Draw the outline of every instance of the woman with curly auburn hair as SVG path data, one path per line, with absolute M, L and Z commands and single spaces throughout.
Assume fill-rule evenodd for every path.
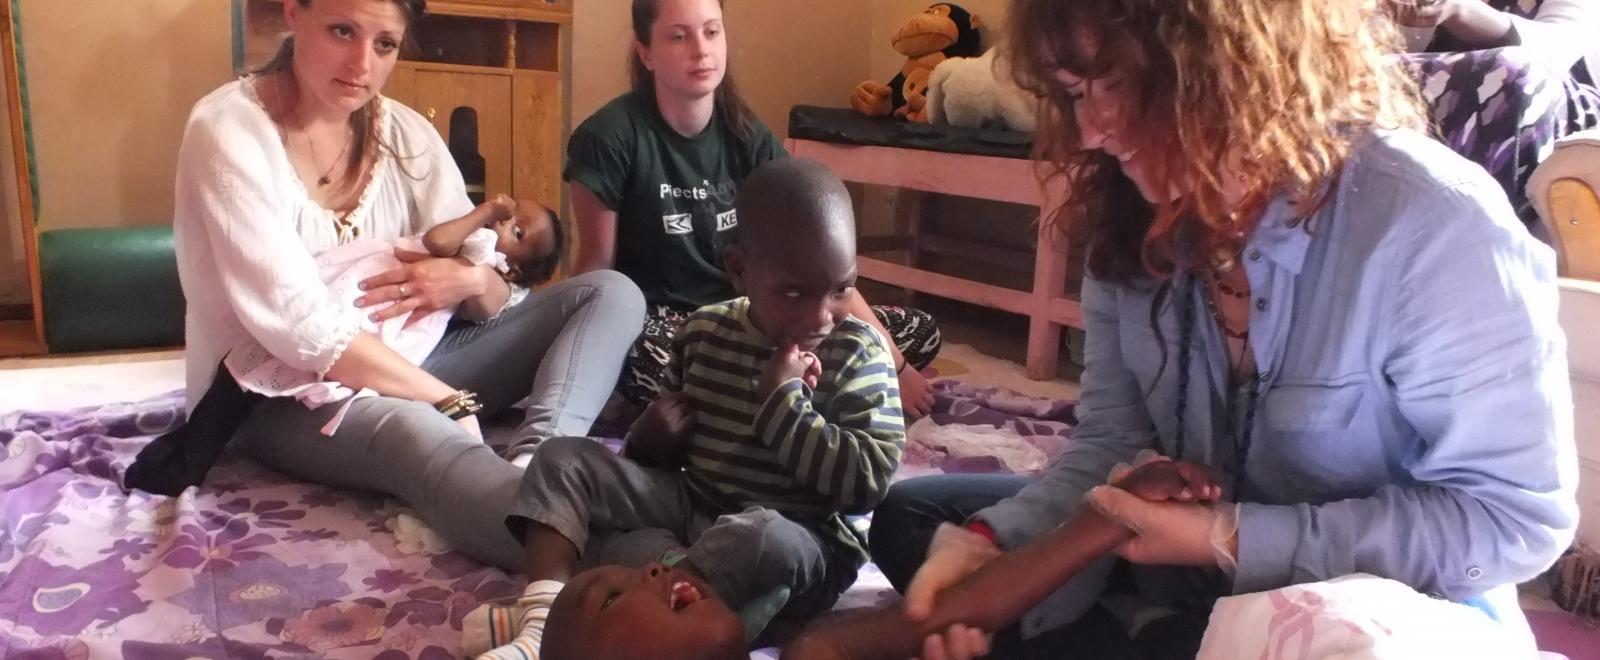
M 874 516 L 871 551 L 893 584 L 907 593 L 910 617 L 928 614 L 939 595 L 995 556 L 1041 536 L 1078 513 L 1081 503 L 1136 532 L 1134 539 L 1071 579 L 992 643 L 1001 656 L 1054 656 L 1119 639 L 1139 658 L 1193 657 L 1216 598 L 1363 573 L 1402 582 L 1421 593 L 1479 607 L 1532 648 L 1513 586 L 1545 570 L 1571 541 L 1576 522 L 1574 449 L 1564 339 L 1557 323 L 1553 254 L 1524 231 L 1499 187 L 1478 167 L 1424 136 L 1417 91 L 1385 57 L 1398 37 L 1373 0 L 1016 0 L 1010 19 L 1016 76 L 1044 99 L 1040 149 L 1048 185 L 1066 187 L 1066 203 L 1052 221 L 1089 246 L 1083 296 L 1087 365 L 1073 443 L 1044 474 L 1029 477 L 946 475 L 897 484 Z M 1145 501 L 1104 485 L 1115 468 L 1145 451 L 1212 468 L 1223 484 L 1223 502 Z M 927 639 L 929 657 L 970 655 L 981 648 L 967 630 Z

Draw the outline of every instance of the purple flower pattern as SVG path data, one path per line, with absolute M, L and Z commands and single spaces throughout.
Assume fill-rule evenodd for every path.
M 78 567 L 57 565 L 37 556 L 29 556 L 22 559 L 0 585 L 0 602 L 17 604 L 15 624 L 32 630 L 41 635 L 77 635 L 90 628 L 92 624 L 115 622 L 145 611 L 151 603 L 136 595 L 141 575 L 126 569 L 118 558 L 106 558 Z
M 459 657 L 460 618 L 489 594 L 499 598 L 520 592 L 522 581 L 453 552 L 431 555 L 403 555 L 392 542 L 372 542 L 378 535 L 391 536 L 383 522 L 393 507 L 383 496 L 299 483 L 225 453 L 211 474 L 215 481 L 175 499 L 121 491 L 121 474 L 144 444 L 182 422 L 183 395 L 175 393 L 143 402 L 69 411 L 0 415 L 0 575 L 0 602 L 21 604 L 0 612 L 0 657 L 84 659 L 91 657 L 296 657 L 330 649 L 329 657 L 381 657 L 403 660 Z M 363 625 L 361 636 L 333 634 L 350 622 Z M 447 558 L 448 574 L 439 574 L 434 559 Z M 357 645 L 333 650 L 346 641 Z
M 236 626 L 257 623 L 269 618 L 293 616 L 326 601 L 338 599 L 350 594 L 350 589 L 341 579 L 346 568 L 344 564 L 330 564 L 319 566 L 290 566 L 275 557 L 263 556 L 228 569 L 209 572 L 197 577 L 194 587 L 173 597 L 171 602 L 185 607 L 213 629 L 225 632 Z
M 121 475 L 141 447 L 183 421 L 183 395 L 178 392 L 146 401 L 61 412 L 28 412 L 0 416 L 0 572 L 0 602 L 21 604 L 0 612 L 0 657 L 298 657 L 329 648 L 328 657 L 373 657 L 400 660 L 459 658 L 461 617 L 482 602 L 515 597 L 525 581 L 454 551 L 416 555 L 400 553 L 384 523 L 395 505 L 380 494 L 353 492 L 298 482 L 225 453 L 210 476 L 216 481 L 175 499 L 121 491 Z M 1074 422 L 1070 405 L 1024 406 L 994 392 L 938 385 L 936 423 L 1008 425 L 1025 436 L 1064 443 Z M 342 634 L 360 623 L 363 634 Z
M 291 510 L 288 503 L 283 501 L 261 501 L 252 503 L 248 498 L 237 498 L 218 504 L 218 512 L 209 512 L 206 516 L 208 528 L 218 529 L 234 521 L 241 521 L 259 528 L 271 528 L 286 529 L 290 527 L 290 522 L 302 519 L 306 516 L 306 512 L 301 510 Z
M 261 548 L 272 545 L 275 541 L 269 534 L 250 535 L 249 524 L 239 520 L 231 520 L 215 534 L 208 534 L 204 526 L 192 524 L 183 525 L 180 532 L 163 558 L 164 563 L 174 568 L 192 568 L 203 567 L 207 570 L 223 570 L 231 568 L 241 562 L 265 557 L 267 552 Z
M 421 581 L 418 577 L 404 570 L 386 569 L 378 569 L 373 576 L 362 580 L 363 584 L 380 593 L 390 593 Z

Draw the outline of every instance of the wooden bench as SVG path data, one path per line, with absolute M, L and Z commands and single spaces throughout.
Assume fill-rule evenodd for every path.
M 1030 160 L 878 146 L 858 146 L 791 138 L 786 145 L 792 155 L 822 162 L 845 181 L 1014 203 L 1039 207 L 1038 242 L 1033 257 L 1033 290 L 1023 291 L 951 276 L 868 256 L 858 257 L 859 272 L 863 277 L 895 286 L 1023 315 L 1030 319 L 1026 369 L 1029 378 L 1044 380 L 1054 377 L 1060 348 L 1062 326 L 1083 327 L 1080 302 L 1067 297 L 1069 252 L 1066 240 L 1048 229 L 1044 209 L 1051 209 Z M 909 240 L 914 253 L 923 239 L 917 221 L 913 221 Z M 973 246 L 975 253 L 986 248 Z

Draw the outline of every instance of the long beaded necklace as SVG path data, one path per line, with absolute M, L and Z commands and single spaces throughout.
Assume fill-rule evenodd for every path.
M 1186 451 L 1186 408 L 1190 377 L 1191 349 L 1195 324 L 1193 309 L 1193 295 L 1195 291 L 1195 277 L 1191 271 L 1184 276 L 1176 300 L 1180 327 L 1177 399 L 1175 413 L 1177 425 L 1175 447 L 1178 460 L 1184 460 Z M 1246 466 L 1251 446 L 1255 414 L 1259 403 L 1261 379 L 1258 370 L 1252 370 L 1245 394 L 1242 428 L 1236 429 L 1233 424 L 1238 417 L 1239 398 L 1236 387 L 1228 387 L 1225 396 L 1225 418 L 1227 434 L 1233 442 L 1236 463 L 1235 486 L 1235 500 L 1243 500 L 1247 491 Z M 1209 295 L 1206 301 L 1219 327 L 1230 336 L 1235 336 L 1217 313 Z M 1235 338 L 1248 341 L 1248 328 Z M 1223 293 L 1234 295 L 1239 292 L 1230 290 Z
M 1219 311 L 1215 303 L 1215 296 L 1207 295 L 1205 300 L 1213 318 L 1226 336 L 1248 343 L 1249 339 L 1248 325 L 1243 329 L 1237 330 L 1228 324 L 1226 319 Z M 1218 268 L 1207 269 L 1208 279 L 1216 291 L 1221 294 L 1237 300 L 1243 300 L 1247 298 L 1247 293 L 1234 288 L 1223 281 Z

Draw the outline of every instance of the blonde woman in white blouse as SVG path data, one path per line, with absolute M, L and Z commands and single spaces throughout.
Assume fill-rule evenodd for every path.
M 292 399 L 270 399 L 256 405 L 232 442 L 244 454 L 295 477 L 331 485 L 384 492 L 405 500 L 458 549 L 487 562 L 516 569 L 523 552 L 504 530 L 503 519 L 523 471 L 482 443 L 474 413 L 478 404 L 489 413 L 527 398 L 527 416 L 507 457 L 522 454 L 541 438 L 585 434 L 615 384 L 625 353 L 642 326 L 643 299 L 631 281 L 609 270 L 573 278 L 534 293 L 512 289 L 493 269 L 452 259 L 402 254 L 403 267 L 367 280 L 358 306 L 397 303 L 375 314 L 382 318 L 457 306 L 462 319 L 419 368 L 359 328 L 370 311 L 334 301 L 320 278 L 312 256 L 358 237 L 391 238 L 420 233 L 431 225 L 472 211 L 461 175 L 437 132 L 418 113 L 378 95 L 395 63 L 406 29 L 424 10 L 424 0 L 294 0 L 283 3 L 292 38 L 263 72 L 225 85 L 195 104 L 179 156 L 175 226 L 180 275 L 187 300 L 187 376 L 190 408 L 200 400 L 228 352 L 257 342 L 282 361 L 358 390 L 369 389 L 381 394 L 353 403 L 333 438 L 318 433 L 335 407 L 309 410 Z

